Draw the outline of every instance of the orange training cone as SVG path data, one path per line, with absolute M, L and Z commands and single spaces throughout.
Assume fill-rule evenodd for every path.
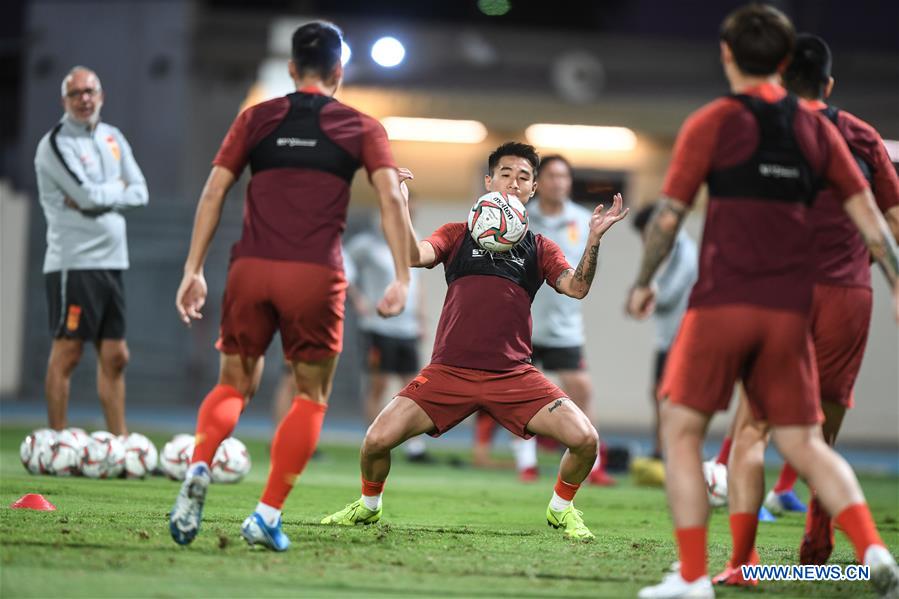
M 23 496 L 9 506 L 13 509 L 29 509 L 43 511 L 55 511 L 57 508 L 40 494 L 29 493 Z

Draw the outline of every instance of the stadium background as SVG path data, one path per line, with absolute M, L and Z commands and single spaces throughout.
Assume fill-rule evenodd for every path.
M 330 18 L 342 27 L 353 53 L 339 99 L 373 115 L 479 120 L 487 135 L 477 143 L 392 142 L 398 163 L 416 172 L 417 230 L 424 235 L 446 221 L 460 220 L 481 190 L 487 152 L 505 139 L 521 139 L 534 122 L 626 127 L 636 134 L 633 148 L 589 150 L 541 146 L 541 151 L 564 152 L 574 164 L 582 201 L 596 203 L 620 189 L 631 206 L 656 198 L 678 126 L 690 111 L 727 90 L 717 57 L 717 24 L 740 1 L 657 1 L 512 3 L 508 14 L 488 17 L 477 8 L 503 7 L 504 2 L 412 2 L 167 0 L 74 2 L 32 1 L 6 4 L 3 24 L 0 177 L 2 235 L 0 333 L 0 414 L 5 418 L 43 418 L 43 380 L 49 344 L 42 274 L 45 223 L 37 201 L 32 161 L 36 143 L 60 116 L 59 82 L 73 64 L 85 64 L 98 72 L 107 96 L 102 117 L 124 130 L 148 181 L 151 205 L 128 216 L 131 269 L 127 274 L 128 336 L 132 357 L 127 376 L 130 416 L 170 413 L 173 428 L 191 430 L 196 406 L 217 375 L 218 359 L 213 348 L 230 245 L 239 237 L 245 176 L 230 196 L 206 269 L 210 292 L 204 320 L 187 331 L 178 320 L 172 303 L 187 249 L 194 209 L 213 154 L 242 103 L 284 92 L 290 31 L 306 18 Z M 628 226 L 604 238 L 598 281 L 586 302 L 587 358 L 595 385 L 600 431 L 648 434 L 652 326 L 624 319 L 622 305 L 639 256 L 639 240 Z M 836 85 L 833 102 L 872 123 L 888 139 L 899 140 L 899 4 L 885 1 L 787 0 L 773 3 L 793 17 L 798 30 L 820 33 L 833 46 Z M 887 308 L 889 293 L 875 272 L 875 306 L 866 358 L 857 388 L 858 404 L 844 424 L 843 442 L 897 447 L 899 440 L 899 336 Z M 351 315 L 328 423 L 361 423 L 361 369 L 354 320 Z M 87 353 L 73 380 L 72 407 L 99 418 L 92 351 Z M 280 347 L 274 343 L 260 391 L 246 416 L 265 419 L 280 369 Z M 356 177 L 348 234 L 368 225 L 375 203 L 362 173 Z M 421 347 L 428 354 L 445 287 L 439 268 L 424 274 L 430 330 Z M 405 44 L 405 61 L 392 69 L 377 66 L 368 54 L 372 42 L 388 34 Z M 702 209 L 691 214 L 687 228 L 697 239 L 702 227 Z M 720 417 L 713 426 L 720 432 L 726 421 Z

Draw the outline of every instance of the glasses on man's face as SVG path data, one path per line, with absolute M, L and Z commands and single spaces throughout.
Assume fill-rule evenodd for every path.
M 66 97 L 70 99 L 77 99 L 81 97 L 86 94 L 92 98 L 96 97 L 100 92 L 98 89 L 92 88 L 86 88 L 82 89 L 77 89 L 66 92 Z

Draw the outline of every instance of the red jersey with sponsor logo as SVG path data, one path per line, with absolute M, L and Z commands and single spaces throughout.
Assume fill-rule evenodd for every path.
M 237 177 L 249 163 L 253 174 L 247 189 L 241 239 L 232 247 L 232 260 L 243 256 L 314 263 L 342 269 L 340 238 L 345 228 L 350 185 L 353 171 L 364 165 L 369 175 L 381 168 L 395 166 L 384 129 L 375 119 L 337 101 L 323 96 L 316 88 L 305 88 L 297 93 L 275 99 L 247 108 L 235 119 L 212 164 L 229 169 Z
M 711 191 L 701 247 L 699 276 L 691 294 L 690 307 L 729 304 L 745 304 L 804 312 L 810 308 L 814 273 L 811 248 L 811 232 L 807 205 L 797 197 L 780 201 L 750 195 L 717 197 Z M 679 133 L 663 189 L 664 195 L 691 205 L 700 186 L 710 176 L 744 164 L 752 158 L 761 144 L 760 123 L 746 103 L 734 97 L 724 97 L 709 103 L 688 117 Z M 831 185 L 842 202 L 868 185 L 837 129 L 820 114 L 797 106 L 788 127 L 797 150 L 790 153 L 808 167 L 819 181 Z M 764 83 L 743 93 L 747 98 L 770 105 L 789 100 L 783 87 Z M 758 175 L 774 179 L 794 176 L 791 170 L 759 163 Z
M 496 371 L 510 370 L 530 362 L 532 351 L 531 339 L 532 325 L 530 308 L 533 297 L 544 281 L 553 288 L 562 271 L 571 268 L 559 246 L 543 236 L 530 234 L 508 253 L 492 253 L 479 249 L 471 240 L 466 223 L 449 223 L 436 230 L 427 240 L 434 248 L 437 258 L 432 266 L 443 263 L 447 272 L 448 288 L 435 339 L 432 362 L 457 367 Z
M 810 213 L 811 222 L 814 227 L 814 245 L 816 273 L 816 282 L 838 286 L 871 287 L 870 254 L 857 228 L 845 212 L 840 197 L 831 189 L 824 189 L 817 197 Z M 841 110 L 836 113 L 836 126 L 848 144 L 852 153 L 870 169 L 869 178 L 878 207 L 884 213 L 899 204 L 899 180 L 880 136 L 872 126 L 851 114 Z M 828 107 L 822 102 L 803 101 L 804 106 L 812 110 L 825 111 Z

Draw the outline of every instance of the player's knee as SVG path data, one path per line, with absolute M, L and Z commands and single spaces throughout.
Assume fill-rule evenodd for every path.
M 79 363 L 83 354 L 83 345 L 79 343 L 66 343 L 55 346 L 51 354 L 50 368 L 61 372 L 68 375 Z
M 571 438 L 569 449 L 580 455 L 589 457 L 597 454 L 599 443 L 599 438 L 596 429 L 592 426 L 584 426 Z
M 130 360 L 130 353 L 127 347 L 119 347 L 114 350 L 109 352 L 103 357 L 104 367 L 108 372 L 117 373 L 123 372 Z
M 373 455 L 381 455 L 389 452 L 396 445 L 393 441 L 393 436 L 380 427 L 373 426 L 369 428 L 364 441 L 362 450 L 364 454 Z

